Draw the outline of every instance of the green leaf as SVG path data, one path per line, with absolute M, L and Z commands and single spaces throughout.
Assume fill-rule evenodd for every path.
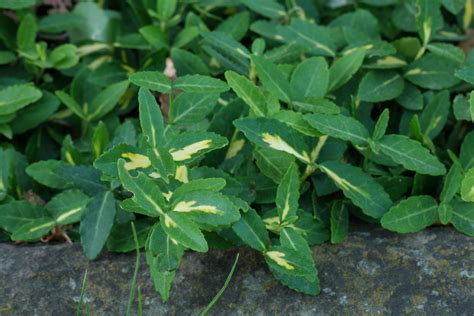
M 170 93 L 172 90 L 172 86 L 171 82 L 163 73 L 155 71 L 144 71 L 138 72 L 130 75 L 129 80 L 134 84 L 140 87 L 163 93 Z
M 17 112 L 16 112 L 14 120 L 10 123 L 12 130 L 14 134 L 21 134 L 25 132 L 33 129 L 37 127 L 41 124 L 45 122 L 55 113 L 58 108 L 60 104 L 59 100 L 52 94 L 48 92 L 43 92 L 43 95 L 41 99 Z
M 219 97 L 219 94 L 213 93 L 207 93 L 205 94 L 201 93 L 181 92 L 173 101 L 169 113 L 170 122 L 174 124 L 183 124 L 197 122 L 201 121 L 212 112 L 215 107 Z
M 32 86 L 28 85 L 17 85 L 15 86 L 11 86 L 4 89 L 0 90 L 0 115 L 5 115 L 9 114 L 14 113 L 30 104 L 39 100 L 42 96 L 42 92 L 38 89 Z
M 335 115 L 331 115 L 319 113 L 305 115 L 305 120 L 312 126 L 322 133 L 333 137 L 348 141 L 355 145 L 367 146 L 370 135 L 366 128 L 360 122 L 353 118 L 341 114 Z
M 442 202 L 439 206 L 438 209 L 438 216 L 441 223 L 441 224 L 446 225 L 451 221 L 453 212 L 453 209 L 450 204 Z
M 472 64 L 466 64 L 459 68 L 455 71 L 455 76 L 460 79 L 471 84 L 474 84 L 474 65 Z
M 457 230 L 469 236 L 474 237 L 474 203 L 463 202 L 458 200 L 454 200 L 451 202 L 452 210 L 452 217 L 450 221 Z
M 433 175 L 434 176 L 446 174 L 446 169 L 444 165 L 424 147 L 420 143 L 402 135 L 386 135 L 377 143 L 377 147 L 386 155 L 409 170 L 415 171 L 421 174 Z
M 65 189 L 71 186 L 71 182 L 65 180 L 59 173 L 59 169 L 69 166 L 66 162 L 61 161 L 57 160 L 45 160 L 30 164 L 26 170 L 26 173 L 36 181 L 48 187 L 59 189 Z
M 78 222 L 80 221 L 84 210 L 89 202 L 90 198 L 79 190 L 67 190 L 69 191 L 64 191 L 56 195 L 46 204 L 45 208 L 49 213 L 55 220 L 57 224 L 62 225 L 67 225 Z
M 241 0 L 240 2 L 247 6 L 251 10 L 260 14 L 263 16 L 270 18 L 280 18 L 285 16 L 286 14 L 285 8 L 281 4 L 274 0 L 263 0 L 259 1 L 245 0 Z
M 276 271 L 272 271 L 277 279 L 283 284 L 294 290 L 310 295 L 317 295 L 320 291 L 318 272 L 315 267 L 315 276 L 314 280 L 310 281 L 307 278 L 293 275 L 289 275 L 285 273 L 279 273 Z M 285 228 L 280 231 L 280 241 L 282 246 L 296 251 L 308 258 L 308 264 L 313 265 L 315 263 L 309 263 L 310 259 L 312 262 L 312 254 L 310 249 L 306 240 L 293 229 Z
M 295 43 L 303 47 L 310 52 L 315 55 L 334 57 L 336 48 L 332 38 L 332 34 L 328 28 L 304 21 L 298 18 L 291 18 L 291 25 L 285 26 L 278 25 L 276 28 L 279 36 L 287 43 Z
M 73 165 L 66 165 L 57 169 L 57 175 L 63 178 L 63 181 L 66 182 L 71 183 L 72 186 L 77 188 L 89 195 L 93 195 L 99 192 L 107 190 L 107 188 L 102 182 L 100 178 L 100 172 L 91 166 L 87 165 L 71 166 Z
M 406 109 L 411 110 L 419 110 L 423 109 L 423 96 L 419 89 L 417 88 L 413 85 L 411 83 L 405 82 L 404 89 L 403 93 L 396 99 L 397 102 Z
M 420 124 L 424 134 L 428 136 L 432 139 L 439 135 L 443 128 L 447 120 L 450 108 L 449 92 L 445 90 L 434 95 L 430 102 L 425 108 L 422 113 L 420 117 Z
M 37 32 L 37 26 L 35 17 L 31 14 L 26 14 L 21 20 L 21 22 L 17 32 L 17 46 L 19 51 L 26 54 L 26 56 L 33 54 L 31 57 L 35 57 L 35 47 Z
M 171 57 L 173 61 L 178 74 L 182 75 L 191 74 L 196 74 L 207 75 L 209 74 L 209 70 L 207 66 L 200 57 L 188 51 L 182 49 L 176 48 L 172 48 L 171 53 Z
M 73 97 L 63 91 L 55 91 L 56 96 L 59 98 L 61 102 L 65 105 L 75 114 L 79 117 L 84 120 L 86 120 L 86 114 L 79 104 L 75 101 Z
M 276 96 L 280 100 L 288 103 L 291 99 L 291 90 L 290 85 L 286 78 L 285 74 L 279 69 L 277 65 L 261 56 L 252 56 L 252 60 L 255 65 L 257 74 L 260 80 L 268 91 Z
M 199 252 L 208 252 L 208 246 L 206 241 L 202 233 L 199 229 L 197 225 L 192 222 L 185 214 L 177 213 L 179 212 L 172 211 L 162 215 L 161 218 L 161 224 L 164 230 L 171 238 L 179 243 L 185 247 L 193 250 Z
M 300 181 L 299 176 L 298 166 L 294 163 L 292 163 L 287 170 L 282 179 L 277 189 L 277 192 L 275 200 L 280 221 L 280 223 L 284 223 L 287 219 L 295 216 L 298 208 L 299 192 Z
M 157 3 L 157 10 L 158 16 L 161 21 L 166 21 L 170 19 L 173 15 L 176 9 L 177 5 L 177 0 L 158 0 Z
M 169 151 L 175 161 L 179 163 L 188 163 L 197 159 L 209 152 L 223 147 L 227 145 L 228 141 L 226 138 L 210 132 L 185 132 L 174 138 L 170 145 L 172 147 Z
M 147 212 L 147 216 L 156 217 L 165 213 L 166 207 L 162 192 L 158 186 L 147 176 L 143 173 L 139 172 L 137 177 L 132 177 L 126 169 L 125 160 L 120 159 L 118 163 L 118 171 L 120 179 L 124 188 L 133 193 L 133 201 L 140 207 Z
M 327 91 L 329 80 L 329 72 L 327 63 L 325 59 L 321 57 L 311 57 L 298 64 L 291 76 L 291 94 L 293 100 L 303 100 L 308 97 L 323 98 Z
M 157 172 L 160 178 L 164 180 L 167 184 L 169 181 L 169 177 L 175 175 L 176 166 L 174 162 L 173 158 L 169 152 L 165 149 L 160 147 L 155 147 L 157 148 L 152 148 L 147 151 L 150 162 L 153 167 Z
M 51 15 L 47 15 L 43 17 L 39 20 L 38 26 L 38 30 L 41 32 L 53 34 L 61 33 L 79 27 L 85 23 L 81 17 L 81 16 L 68 12 L 62 13 L 56 13 Z
M 148 90 L 144 88 L 140 88 L 138 97 L 140 117 L 140 123 L 142 130 L 143 134 L 147 137 L 148 144 L 153 148 L 157 148 L 159 143 L 163 143 L 164 131 L 164 123 L 162 114 L 159 106 L 154 96 Z
M 358 95 L 361 101 L 372 102 L 379 102 L 391 100 L 397 98 L 402 94 L 404 87 L 404 82 L 402 77 L 397 72 L 389 70 L 375 70 L 367 73 L 362 80 L 359 86 Z
M 106 125 L 101 121 L 100 121 L 96 128 L 92 137 L 92 147 L 94 154 L 96 158 L 99 157 L 110 141 L 109 134 Z
M 225 92 L 229 90 L 229 88 L 225 82 L 221 80 L 207 76 L 201 75 L 195 74 L 197 75 L 188 75 L 181 77 L 177 78 L 173 85 L 174 88 L 179 89 L 185 92 L 202 93 L 210 94 L 215 93 L 220 93 Z
M 250 22 L 250 12 L 246 11 L 236 13 L 227 18 L 217 26 L 215 30 L 224 33 L 231 35 L 235 40 L 240 41 L 246 34 L 248 30 Z
M 54 228 L 55 224 L 55 220 L 49 217 L 44 217 L 35 219 L 28 223 L 20 227 L 12 233 L 11 239 L 15 241 L 25 241 L 36 240 L 46 235 Z
M 244 242 L 250 247 L 256 250 L 261 252 L 265 251 L 268 247 L 270 243 L 269 235 L 261 218 L 256 211 L 250 208 L 247 212 L 241 214 L 240 219 L 232 225 L 232 230 L 238 235 L 240 239 Z
M 266 100 L 264 95 L 262 91 L 253 83 L 245 77 L 238 74 L 232 71 L 226 71 L 225 74 L 226 79 L 229 85 L 236 94 L 247 104 L 248 104 L 253 113 L 257 116 L 265 116 L 268 112 Z
M 405 79 L 406 79 L 414 84 L 426 89 L 435 90 L 448 89 L 461 81 L 454 76 L 454 71 L 452 71 L 458 67 L 458 64 L 450 59 L 438 56 L 432 53 L 429 53 L 421 58 L 416 60 L 409 65 L 404 75 Z
M 16 60 L 16 56 L 12 52 L 6 51 L 0 51 L 0 65 L 5 65 L 13 62 Z
M 458 163 L 454 163 L 449 170 L 444 180 L 443 188 L 440 196 L 440 200 L 444 203 L 449 203 L 456 195 L 460 188 L 463 176 L 463 172 L 462 168 Z
M 102 172 L 106 175 L 117 178 L 118 176 L 117 163 L 118 159 L 122 158 L 126 159 L 125 168 L 128 170 L 147 169 L 151 166 L 151 162 L 149 156 L 148 158 L 146 150 L 140 149 L 133 146 L 121 143 L 111 148 L 107 151 L 102 154 L 99 158 L 94 161 L 94 167 Z
M 312 137 L 319 136 L 321 135 L 320 132 L 310 125 L 305 119 L 303 114 L 299 112 L 295 112 L 290 110 L 280 110 L 280 111 L 271 116 L 271 118 L 274 118 L 284 123 L 302 134 Z
M 223 189 L 226 185 L 225 179 L 221 178 L 207 178 L 205 179 L 195 179 L 183 184 L 179 187 L 173 192 L 173 197 L 178 197 L 183 194 L 198 191 L 210 191 L 217 192 Z
M 465 56 L 464 51 L 459 47 L 455 46 L 451 44 L 439 43 L 433 43 L 427 45 L 428 50 L 433 53 L 439 56 L 450 59 L 455 62 L 456 62 L 460 65 L 464 64 Z
M 248 49 L 230 36 L 224 33 L 217 31 L 209 32 L 205 31 L 201 33 L 204 39 L 204 50 L 219 61 L 225 69 L 233 70 L 243 74 L 247 74 L 249 66 L 250 53 Z
M 435 199 L 430 196 L 413 196 L 400 202 L 394 206 L 382 217 L 381 222 L 382 226 L 386 229 L 400 233 L 410 233 L 419 231 L 431 225 L 436 221 L 438 205 Z
M 328 91 L 332 91 L 336 90 L 342 86 L 349 81 L 352 77 L 360 68 L 365 57 L 366 52 L 365 48 L 355 48 L 345 54 L 340 58 L 335 61 L 331 66 L 329 70 L 329 84 Z
M 305 111 L 314 113 L 333 114 L 338 114 L 341 112 L 339 107 L 335 104 L 329 100 L 311 97 L 302 99 L 302 101 L 293 101 L 293 105 L 298 109 Z
M 262 253 L 270 269 L 275 276 L 282 274 L 293 276 L 303 277 L 309 281 L 313 281 L 317 276 L 316 270 L 312 259 L 305 256 L 298 251 L 288 248 L 280 246 L 270 246 L 268 250 Z
M 64 44 L 57 47 L 52 51 L 48 57 L 47 61 L 53 68 L 62 70 L 71 68 L 75 66 L 79 61 L 79 57 L 76 46 L 71 44 Z
M 294 156 L 291 155 L 284 152 L 263 148 L 258 148 L 253 151 L 253 154 L 256 160 L 256 163 L 261 172 L 271 179 L 276 183 L 280 183 L 283 177 L 290 166 L 295 160 Z
M 461 197 L 464 201 L 469 202 L 474 202 L 474 168 L 470 168 L 465 174 L 461 184 Z
M 381 139 L 385 134 L 389 121 L 389 110 L 385 109 L 379 117 L 375 126 L 372 137 L 372 140 L 377 141 Z
M 474 132 L 471 131 L 465 136 L 461 146 L 460 154 L 459 158 L 461 163 L 465 170 L 470 169 L 474 166 Z
M 285 152 L 290 154 L 310 165 L 311 161 L 308 147 L 304 140 L 304 136 L 283 123 L 273 119 L 261 118 L 251 119 L 253 118 L 244 118 L 233 122 L 236 127 L 244 133 L 249 140 L 263 147 Z
M 109 86 L 98 94 L 92 101 L 87 115 L 87 119 L 91 121 L 100 119 L 114 109 L 114 108 L 128 88 L 130 82 L 126 81 L 123 81 Z
M 375 218 L 381 218 L 385 212 L 389 209 L 392 204 L 392 202 L 389 196 L 384 190 L 382 186 L 371 177 L 365 173 L 361 169 L 348 164 L 344 164 L 336 161 L 328 161 L 319 165 L 320 169 L 334 181 L 335 185 L 343 191 L 344 195 L 350 199 L 356 205 L 361 208 L 365 215 Z
M 44 211 L 43 207 L 31 203 L 26 201 L 13 201 L 6 204 L 0 205 L 0 227 L 5 230 L 12 233 L 17 230 L 24 225 L 26 225 L 37 219 L 44 217 L 46 215 Z
M 331 244 L 337 244 L 343 242 L 347 236 L 348 232 L 349 218 L 349 212 L 345 202 L 340 200 L 333 203 L 331 210 L 330 225 L 331 223 Z
M 32 6 L 36 4 L 37 0 L 0 0 L 0 8 L 4 9 L 17 10 L 27 8 Z
M 94 196 L 84 211 L 83 217 L 80 224 L 81 243 L 86 257 L 92 260 L 96 258 L 101 251 L 106 242 L 114 222 L 116 210 L 116 201 L 112 192 L 106 191 Z
M 239 220 L 240 216 L 238 208 L 228 199 L 222 194 L 218 192 L 208 191 L 204 191 L 194 191 L 177 195 L 173 195 L 171 203 L 172 204 L 171 211 L 185 215 L 203 228 L 213 228 L 227 226 Z

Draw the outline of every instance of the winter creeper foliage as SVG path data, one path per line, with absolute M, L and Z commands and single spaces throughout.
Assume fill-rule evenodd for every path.
M 474 77 L 471 26 L 473 8 L 470 0 L 356 0 L 352 1 L 144 0 L 80 1 L 63 5 L 59 13 L 37 0 L 0 0 L 0 239 L 19 241 L 62 239 L 80 242 L 86 256 L 93 261 L 104 248 L 113 252 L 130 252 L 135 246 L 130 223 L 135 223 L 139 246 L 144 249 L 155 287 L 166 301 L 185 251 L 250 247 L 260 254 L 277 280 L 292 289 L 313 296 L 320 292 L 318 274 L 310 246 L 345 241 L 352 218 L 379 225 L 396 233 L 413 233 L 433 225 L 449 225 L 469 236 L 474 236 Z

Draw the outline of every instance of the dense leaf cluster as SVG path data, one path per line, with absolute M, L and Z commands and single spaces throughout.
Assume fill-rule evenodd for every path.
M 55 8 L 36 0 L 0 0 L 0 235 L 3 240 L 30 241 L 60 237 L 80 241 L 87 257 L 94 260 L 104 248 L 119 253 L 135 249 L 130 222 L 134 221 L 140 246 L 144 248 L 156 289 L 166 301 L 185 250 L 205 252 L 210 248 L 250 247 L 261 253 L 275 277 L 291 289 L 314 295 L 320 292 L 318 273 L 309 247 L 326 242 L 339 243 L 346 239 L 350 215 L 399 233 L 416 232 L 434 224 L 452 225 L 465 235 L 474 236 L 474 103 L 474 53 L 470 53 L 472 9 L 471 0 L 362 0 L 344 1 L 256 0 L 156 0 L 80 1 L 72 6 L 58 0 Z

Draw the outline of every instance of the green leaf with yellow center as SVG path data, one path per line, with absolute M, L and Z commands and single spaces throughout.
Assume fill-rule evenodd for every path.
M 139 172 L 137 177 L 132 177 L 126 169 L 124 160 L 120 159 L 118 163 L 118 171 L 120 179 L 124 188 L 135 194 L 133 200 L 143 209 L 149 212 L 149 216 L 157 217 L 165 213 L 166 205 L 161 190 L 153 181 L 153 180 L 141 172 Z
M 222 194 L 218 192 L 199 190 L 201 191 L 196 191 L 174 194 L 171 201 L 172 206 L 171 211 L 185 215 L 203 228 L 210 228 L 223 226 L 227 226 L 239 220 L 240 216 L 238 207 Z
M 184 214 L 176 212 L 169 212 L 162 215 L 161 218 L 161 223 L 162 227 L 167 234 L 174 240 L 185 247 L 200 252 L 208 252 L 208 246 L 206 241 L 202 233 L 196 224 L 189 218 Z
M 155 96 L 152 95 L 149 90 L 144 88 L 140 88 L 138 97 L 139 107 L 140 123 L 142 130 L 143 134 L 146 136 L 148 143 L 152 148 L 156 148 L 159 144 L 163 142 L 164 123 L 160 107 L 157 102 Z
M 213 150 L 221 148 L 227 145 L 227 139 L 214 133 L 208 132 L 185 132 L 173 139 L 170 143 L 171 144 L 170 153 L 174 161 L 181 163 L 188 163 L 201 157 L 205 154 Z
M 384 213 L 387 212 L 392 204 L 392 202 L 388 194 L 384 191 L 383 187 L 370 176 L 357 167 L 335 161 L 329 161 L 321 164 L 320 169 L 334 181 L 335 185 L 343 191 L 344 195 L 350 199 L 355 205 L 359 206 L 366 215 L 375 218 L 381 218 Z
M 274 119 L 262 118 L 245 118 L 234 121 L 234 125 L 245 134 L 248 139 L 258 145 L 265 148 L 269 148 L 280 151 L 286 152 L 294 156 L 298 159 L 308 164 L 311 164 L 311 159 L 309 155 L 309 147 L 306 142 L 304 135 L 298 132 L 284 123 Z
M 277 189 L 277 193 L 275 201 L 277 206 L 280 222 L 283 223 L 287 218 L 295 216 L 298 208 L 299 192 L 300 181 L 298 167 L 296 163 L 292 163 L 289 167 L 282 179 Z
M 311 258 L 304 254 L 303 254 L 296 250 L 281 246 L 271 246 L 268 251 L 263 253 L 265 259 L 271 271 L 275 274 L 286 274 L 292 276 L 304 277 L 307 281 L 313 281 L 317 277 L 317 273 Z

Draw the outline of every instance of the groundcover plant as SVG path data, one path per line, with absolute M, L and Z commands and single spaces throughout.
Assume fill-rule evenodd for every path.
M 276 279 L 292 289 L 315 296 L 320 290 L 318 275 L 309 246 L 345 241 L 351 216 L 398 233 L 416 232 L 432 225 L 450 225 L 468 236 L 474 236 L 474 96 L 474 54 L 469 53 L 473 41 L 469 29 L 473 12 L 472 1 L 456 0 L 251 1 L 247 0 L 126 0 L 72 1 L 0 0 L 0 239 L 26 242 L 57 239 L 80 242 L 88 259 L 95 259 L 104 248 L 116 253 L 135 250 L 131 221 L 136 227 L 139 246 L 144 248 L 156 289 L 164 300 L 169 298 L 172 283 L 186 249 L 205 253 L 211 248 L 251 247 L 262 255 Z

